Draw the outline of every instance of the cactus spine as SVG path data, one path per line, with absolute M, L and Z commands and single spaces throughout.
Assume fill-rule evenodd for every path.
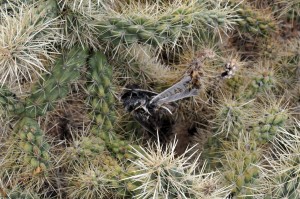
M 16 132 L 16 136 L 19 137 L 20 142 L 19 143 L 21 150 L 25 153 L 23 162 L 28 165 L 35 170 L 39 172 L 47 170 L 49 164 L 50 158 L 50 156 L 48 152 L 49 148 L 49 146 L 44 140 L 44 136 L 37 122 L 30 118 L 26 118 L 25 116 L 18 124 L 18 131 Z
M 167 10 L 164 14 L 159 13 L 153 19 L 153 16 L 144 16 L 139 14 L 125 13 L 123 15 L 117 14 L 114 16 L 110 16 L 98 21 L 99 38 L 115 45 L 123 44 L 128 45 L 139 42 L 139 43 L 143 43 L 161 47 L 165 44 L 175 46 L 176 44 L 181 38 L 185 40 L 192 37 L 193 33 L 198 31 L 200 27 L 207 27 L 229 29 L 235 22 L 235 11 L 227 7 L 221 8 L 210 9 L 203 4 L 199 4 L 194 2 L 187 5 L 182 5 L 172 9 Z
M 269 34 L 270 34 L 276 30 L 276 26 L 275 22 L 271 19 L 261 15 L 259 12 L 257 12 L 249 7 L 243 6 L 236 12 L 240 15 L 242 20 L 238 21 L 238 23 L 243 33 L 244 32 L 249 32 L 256 35 L 265 36 Z
M 299 188 L 300 190 L 300 172 L 299 168 L 300 160 L 299 156 L 300 148 L 300 133 L 299 129 L 300 125 L 299 121 L 297 121 L 293 131 L 289 131 L 285 129 L 281 129 L 275 137 L 274 140 L 274 149 L 270 152 L 269 156 L 264 157 L 268 163 L 269 169 L 261 169 L 265 179 L 261 181 L 261 185 L 268 184 L 270 188 L 271 192 L 266 195 L 267 197 L 272 198 L 284 198 L 295 199 L 300 197 Z M 263 186 L 261 186 L 261 192 L 266 193 L 266 190 L 263 189 Z
M 91 110 L 90 115 L 94 122 L 94 125 L 91 129 L 91 133 L 98 136 L 105 141 L 106 147 L 116 155 L 119 159 L 133 157 L 128 151 L 131 149 L 128 142 L 120 139 L 113 130 L 113 126 L 116 121 L 116 116 L 115 109 L 114 105 L 115 101 L 113 93 L 112 81 L 112 68 L 107 62 L 105 55 L 98 51 L 91 58 L 89 62 L 90 67 L 89 80 L 90 81 L 88 84 L 87 89 L 89 93 L 89 99 L 88 99 L 92 109 Z
M 57 17 L 57 6 L 55 0 L 50 0 L 48 1 L 42 1 L 33 5 L 20 4 L 14 5 L 12 3 L 8 4 L 13 7 L 10 13 L 5 12 L 1 13 L 0 34 L 0 43 L 1 47 L 0 54 L 1 58 L 0 63 L 2 66 L 0 69 L 0 83 L 2 87 L 5 83 L 7 87 L 12 87 L 17 84 L 20 88 L 23 80 L 31 81 L 35 74 L 40 76 L 40 72 L 44 72 L 48 70 L 44 67 L 44 60 L 53 60 L 52 53 L 57 52 L 55 44 L 61 41 L 61 37 L 56 26 L 58 22 L 52 17 Z
M 258 143 L 263 144 L 268 142 L 273 141 L 274 136 L 277 134 L 278 130 L 280 127 L 284 127 L 285 123 L 288 118 L 288 114 L 287 110 L 283 109 L 279 106 L 273 105 L 274 106 L 270 106 L 264 115 L 253 128 L 251 133 L 254 136 Z
M 184 154 L 177 157 L 175 157 L 175 149 L 177 142 L 174 141 L 165 146 L 160 146 L 159 140 L 158 142 L 152 145 L 148 143 L 148 148 L 141 148 L 138 150 L 134 149 L 134 153 L 137 158 L 133 163 L 134 171 L 125 179 L 134 182 L 137 187 L 133 191 L 136 198 L 196 198 L 209 198 L 213 196 L 218 197 L 216 196 L 222 197 L 222 193 L 218 193 L 216 187 L 220 187 L 217 181 L 213 176 L 214 181 L 213 183 L 209 182 L 209 179 L 200 177 L 201 176 L 210 176 L 211 174 L 203 173 L 204 167 L 198 174 L 196 167 L 198 167 L 198 158 L 192 160 L 194 153 L 189 156 L 186 155 L 193 149 L 187 149 Z M 206 192 L 206 190 L 212 188 L 210 191 Z M 203 186 L 205 183 L 207 187 Z
M 44 79 L 35 85 L 30 96 L 25 99 L 25 110 L 22 115 L 33 118 L 44 115 L 48 111 L 53 110 L 56 101 L 65 98 L 70 91 L 70 83 L 76 81 L 80 76 L 80 72 L 82 68 L 85 64 L 87 56 L 87 49 L 82 49 L 81 47 L 75 46 L 69 51 L 65 53 L 58 59 L 53 68 L 50 74 L 44 75 Z
M 248 136 L 248 138 L 244 138 L 241 136 L 237 141 L 237 147 L 232 146 L 232 144 L 228 142 L 226 147 L 225 155 L 226 159 L 221 161 L 223 166 L 223 174 L 225 181 L 226 181 L 233 186 L 232 193 L 235 197 L 240 198 L 252 198 L 256 194 L 255 190 L 255 186 L 258 184 L 257 179 L 259 176 L 260 171 L 259 168 L 260 164 L 259 162 L 261 154 L 260 150 L 261 149 L 257 148 L 255 140 L 250 140 Z
M 2 120 L 6 119 L 5 120 L 11 117 L 13 117 L 20 114 L 24 111 L 24 106 L 16 96 L 15 94 L 11 92 L 8 88 L 4 87 L 0 88 L 0 119 Z

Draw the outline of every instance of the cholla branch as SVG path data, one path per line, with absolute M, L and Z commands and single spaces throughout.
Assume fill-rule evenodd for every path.
M 40 16 L 33 7 L 29 7 L 21 4 L 18 10 L 13 10 L 13 13 L 9 13 L 1 8 L 0 11 L 2 14 L 2 22 L 0 25 L 0 83 L 2 87 L 5 84 L 9 86 L 15 85 L 16 83 L 20 86 L 24 80 L 27 81 L 32 81 L 33 74 L 40 76 L 40 72 L 48 72 L 44 66 L 44 62 L 47 60 L 52 60 L 51 54 L 57 53 L 54 43 L 60 42 L 62 38 L 58 32 L 58 30 L 55 26 L 58 22 L 57 20 Z

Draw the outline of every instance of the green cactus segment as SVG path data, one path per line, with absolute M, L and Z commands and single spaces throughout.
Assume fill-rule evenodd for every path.
M 288 114 L 287 111 L 278 107 L 271 107 L 264 116 L 252 130 L 252 134 L 256 139 L 259 143 L 263 144 L 270 141 L 273 141 L 274 136 L 277 134 L 279 128 L 284 126 L 285 123 L 288 118 Z
M 256 94 L 266 90 L 269 90 L 274 87 L 275 83 L 275 79 L 274 74 L 272 71 L 271 71 L 261 74 L 254 78 L 253 79 L 247 89 L 245 95 L 246 98 L 252 98 L 256 96 Z
M 233 76 L 232 78 L 226 79 L 225 84 L 226 82 L 227 87 L 228 86 L 232 93 L 236 95 L 237 94 L 239 94 L 239 91 L 243 84 L 243 80 L 244 81 L 242 77 L 238 76 Z
M 300 163 L 300 155 L 299 157 L 300 149 L 300 133 L 299 129 L 300 125 L 299 121 L 296 121 L 296 124 L 293 128 L 295 129 L 289 131 L 283 128 L 282 128 L 274 139 L 272 151 L 265 157 L 269 167 L 265 175 L 265 179 L 261 182 L 261 186 L 265 185 L 266 183 L 270 183 L 271 191 L 269 198 L 283 198 L 296 199 L 300 198 L 300 171 L 299 167 Z
M 90 68 L 90 72 L 88 77 L 90 82 L 87 86 L 89 94 L 89 102 L 91 106 L 92 110 L 90 114 L 91 117 L 95 122 L 100 129 L 104 131 L 108 132 L 112 131 L 115 120 L 114 103 L 115 101 L 113 93 L 112 84 L 111 79 L 112 81 L 112 68 L 107 62 L 105 55 L 100 52 L 96 52 L 91 58 L 89 62 Z
M 126 175 L 125 169 L 119 164 L 117 160 L 110 156 L 106 156 L 105 160 L 104 158 L 103 161 L 104 165 L 100 169 L 101 172 L 106 174 L 106 178 L 110 180 L 109 184 L 117 196 L 123 197 L 129 194 L 126 188 L 126 182 L 122 180 L 125 179 Z
M 49 149 L 50 148 L 49 144 L 45 142 L 43 134 L 38 124 L 34 119 L 24 117 L 18 124 L 18 128 L 16 136 L 20 140 L 19 145 L 20 149 L 25 153 L 24 157 L 23 162 L 27 165 L 34 170 L 38 168 L 39 168 L 39 170 L 43 171 L 47 170 L 49 163 L 50 160 Z
M 217 109 L 217 114 L 213 121 L 212 122 L 214 126 L 212 127 L 215 129 L 216 133 L 222 133 L 228 138 L 238 137 L 239 133 L 245 128 L 245 118 L 247 118 L 247 114 L 244 107 L 246 103 L 243 104 L 239 102 L 231 100 L 225 100 L 220 106 L 218 110 Z
M 33 118 L 44 115 L 48 111 L 53 110 L 55 105 L 56 101 L 62 99 L 66 97 L 70 91 L 70 86 L 69 84 L 77 80 L 80 76 L 80 72 L 82 68 L 85 64 L 87 56 L 87 50 L 80 47 L 74 47 L 68 52 L 63 54 L 59 60 L 55 64 L 51 73 L 44 75 L 42 80 L 34 86 L 33 90 L 31 95 L 25 99 L 25 110 L 23 114 L 26 117 L 31 117 Z
M 228 185 L 233 185 L 232 192 L 237 198 L 242 198 L 246 197 L 251 198 L 250 196 L 255 194 L 255 186 L 258 184 L 257 180 L 260 171 L 258 166 L 260 157 L 260 153 L 254 141 L 250 141 L 249 143 L 241 143 L 236 149 L 232 149 L 225 152 L 226 160 L 222 161 L 224 171 L 223 174 L 224 178 Z
M 6 116 L 13 116 L 21 114 L 24 110 L 24 106 L 16 97 L 14 93 L 13 93 L 8 89 L 4 87 L 0 88 L 0 119 L 3 115 Z M 2 119 L 4 119 L 3 117 Z
M 127 140 L 122 139 L 118 138 L 115 134 L 111 133 L 105 133 L 103 130 L 99 135 L 105 142 L 106 143 L 106 147 L 113 153 L 115 157 L 121 160 L 124 159 L 134 160 L 135 158 L 135 156 L 131 153 L 130 152 L 132 149 L 132 147 L 137 148 L 139 147 L 137 145 L 133 145 Z
M 127 195 L 125 186 L 125 182 L 121 180 L 125 177 L 125 171 L 113 157 L 104 154 L 101 154 L 101 159 L 97 163 L 93 164 L 76 165 L 74 168 L 75 173 L 67 177 L 68 181 L 67 193 L 70 198 L 107 198 L 112 196 L 116 196 L 123 197 Z
M 85 156 L 90 156 L 94 154 L 99 154 L 105 150 L 104 143 L 105 145 L 104 141 L 97 137 L 84 137 L 81 142 L 80 144 L 81 148 L 81 150 L 79 150 L 79 153 Z
M 213 137 L 209 137 L 204 146 L 204 148 L 201 154 L 202 158 L 206 160 L 208 168 L 210 169 L 214 169 L 219 168 L 223 165 L 220 162 L 220 160 L 223 156 L 223 150 L 222 138 L 220 138 L 216 136 L 211 136 Z
M 250 102 L 243 102 L 240 100 L 234 100 L 226 99 L 221 101 L 216 110 L 216 114 L 215 118 L 211 121 L 212 127 L 213 132 L 214 130 L 214 135 L 208 138 L 208 140 L 206 141 L 202 155 L 207 161 L 210 168 L 217 168 L 221 167 L 220 160 L 224 155 L 224 143 L 229 142 L 235 142 L 239 139 L 240 135 L 246 131 L 247 124 L 249 119 L 251 115 L 247 112 Z
M 250 6 L 243 4 L 240 2 L 233 0 L 230 1 L 230 6 L 235 7 L 237 7 L 237 14 L 239 15 L 240 19 L 237 23 L 238 23 L 238 27 L 241 32 L 245 32 L 250 33 L 256 35 L 264 36 L 268 35 L 276 30 L 276 26 L 275 22 L 272 18 L 265 15 L 261 14 L 261 12 L 256 10 Z
M 120 159 L 127 158 L 132 158 L 132 154 L 129 153 L 130 148 L 131 149 L 129 141 L 122 140 L 113 132 L 114 124 L 116 120 L 115 111 L 115 106 L 114 108 L 115 101 L 113 93 L 112 82 L 112 68 L 107 62 L 105 55 L 98 51 L 91 58 L 89 62 L 90 68 L 89 79 L 90 83 L 86 86 L 89 93 L 89 101 L 91 108 L 90 117 L 94 120 L 94 124 L 91 129 L 91 133 L 95 136 L 99 137 L 105 142 L 106 146 L 116 157 Z
M 122 44 L 130 44 L 138 42 L 149 44 L 153 46 L 161 46 L 164 44 L 172 44 L 175 46 L 179 38 L 184 38 L 191 37 L 195 31 L 200 31 L 201 28 L 227 28 L 236 22 L 233 13 L 235 13 L 234 9 L 229 10 L 225 8 L 220 12 L 221 8 L 209 10 L 202 5 L 192 4 L 187 6 L 181 6 L 170 12 L 154 17 L 138 15 L 127 14 L 123 16 L 115 16 L 106 18 L 98 23 L 99 38 L 103 40 L 108 41 L 115 45 Z
M 92 137 L 82 137 L 82 139 L 74 141 L 72 146 L 68 147 L 67 151 L 71 158 L 68 162 L 82 163 L 86 161 L 90 161 L 93 163 L 99 162 L 99 158 L 96 158 L 99 156 L 106 150 L 105 143 L 100 137 L 90 136 Z

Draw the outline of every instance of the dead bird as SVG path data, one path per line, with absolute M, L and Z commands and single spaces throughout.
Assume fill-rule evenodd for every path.
M 121 100 L 126 111 L 130 112 L 137 121 L 150 133 L 155 136 L 158 134 L 166 138 L 172 134 L 172 129 L 175 122 L 172 113 L 177 107 L 175 102 L 182 99 L 198 95 L 200 91 L 201 87 L 201 78 L 204 76 L 201 70 L 203 58 L 199 59 L 196 59 L 191 63 L 189 68 L 180 81 L 174 84 L 174 85 L 160 93 L 156 93 L 151 91 L 140 89 L 137 85 L 133 85 L 127 86 L 121 96 Z M 225 70 L 218 78 L 223 79 L 230 78 L 233 76 L 236 69 L 236 61 L 232 61 L 225 65 Z
M 177 106 L 175 102 L 181 99 L 189 97 L 198 95 L 201 86 L 200 81 L 201 74 L 199 71 L 199 65 L 193 65 L 193 68 L 186 72 L 182 79 L 171 87 L 160 93 L 156 93 L 154 92 L 141 89 L 136 85 L 131 85 L 126 88 L 121 96 L 121 100 L 126 111 L 130 112 L 137 121 L 149 132 L 154 135 L 158 133 L 167 136 L 175 122 L 172 116 L 172 112 L 176 109 Z

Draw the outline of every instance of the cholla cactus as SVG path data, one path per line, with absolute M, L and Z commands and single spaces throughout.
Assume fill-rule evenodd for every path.
M 235 197 L 240 198 L 248 197 L 258 195 L 255 191 L 257 184 L 258 184 L 256 178 L 260 177 L 259 176 L 260 160 L 261 154 L 261 149 L 258 148 L 255 140 L 251 140 L 250 135 L 243 135 L 238 138 L 237 142 L 237 146 L 234 146 L 230 143 L 225 144 L 225 149 L 224 153 L 225 159 L 221 158 L 223 174 L 224 178 L 227 183 L 232 184 L 232 193 Z
M 96 25 L 93 18 L 97 17 L 101 18 L 101 11 L 105 5 L 102 1 L 96 0 L 89 0 L 85 1 L 81 0 L 59 0 L 58 5 L 61 11 L 61 18 L 63 22 L 62 24 L 63 28 L 63 33 L 66 40 L 63 45 L 69 48 L 73 47 L 74 45 L 79 44 L 83 46 L 89 46 L 95 49 L 100 48 L 100 44 L 98 41 L 97 30 Z
M 66 97 L 70 91 L 70 83 L 75 81 L 79 79 L 81 69 L 85 66 L 87 55 L 87 50 L 77 46 L 75 46 L 68 51 L 64 53 L 60 57 L 56 62 L 50 74 L 44 75 L 44 80 L 37 82 L 32 91 L 31 95 L 25 99 L 25 109 L 23 113 L 24 116 L 35 118 L 36 117 L 46 114 L 47 111 L 53 110 L 54 107 L 57 100 L 62 99 Z
M 271 100 L 271 104 L 266 108 L 259 107 L 260 109 L 260 113 L 263 109 L 263 115 L 258 117 L 256 124 L 253 124 L 251 133 L 254 139 L 255 138 L 259 144 L 263 144 L 272 141 L 275 136 L 277 133 L 279 128 L 281 127 L 285 127 L 285 124 L 289 116 L 288 110 L 285 109 L 284 106 L 280 105 L 280 103 L 272 102 Z
M 249 6 L 244 5 L 239 3 L 238 7 L 239 7 L 237 12 L 240 16 L 242 20 L 238 21 L 239 26 L 239 30 L 244 33 L 250 33 L 254 35 L 263 36 L 264 36 L 268 35 L 272 33 L 276 30 L 276 26 L 275 21 L 272 17 L 271 13 L 267 14 L 267 10 L 265 10 L 263 15 L 260 11 L 257 11 L 253 9 L 255 8 Z
M 75 166 L 74 171 L 74 173 L 66 177 L 66 182 L 67 180 L 68 186 L 66 187 L 66 191 L 68 195 L 68 197 L 73 198 L 79 199 L 80 198 L 104 198 L 109 197 L 110 193 L 109 193 L 108 189 L 111 188 L 110 181 L 111 180 L 107 179 L 106 174 L 102 171 L 100 170 L 101 166 L 87 165 L 83 164 L 85 165 L 79 165 Z
M 45 61 L 49 60 L 53 61 L 53 54 L 58 54 L 55 45 L 61 41 L 61 37 L 56 26 L 58 22 L 52 15 L 56 12 L 53 10 L 56 5 L 54 0 L 50 0 L 47 4 L 39 4 L 37 7 L 24 5 L 23 4 L 18 7 L 13 9 L 12 13 L 9 13 L 1 9 L 0 38 L 0 75 L 0 82 L 1 86 L 6 85 L 8 86 L 21 85 L 23 81 L 32 81 L 35 74 L 39 77 L 41 72 L 47 72 L 47 69 L 44 65 Z
M 53 178 L 52 172 L 54 169 L 56 163 L 57 163 L 49 151 L 51 147 L 43 137 L 36 132 L 34 133 L 28 132 L 25 139 L 21 128 L 20 134 L 21 138 L 16 138 L 16 136 L 12 136 L 5 141 L 5 146 L 1 148 L 0 156 L 3 158 L 0 163 L 1 168 L 0 175 L 2 182 L 6 184 L 5 188 L 12 191 L 8 193 L 14 193 L 13 189 L 14 190 L 18 185 L 28 191 L 27 195 L 24 191 L 18 192 L 24 194 L 29 199 L 31 195 L 29 193 L 39 193 L 39 195 L 45 195 L 49 190 L 53 191 Z M 33 127 L 29 130 L 32 131 Z M 21 182 L 20 179 L 24 179 Z
M 83 164 L 84 162 L 88 162 L 90 161 L 94 163 L 98 161 L 102 158 L 100 156 L 106 149 L 105 143 L 100 137 L 88 136 L 83 136 L 78 139 L 74 139 L 72 143 L 70 145 L 66 150 L 66 155 L 65 159 L 67 164 Z
M 300 17 L 299 0 L 274 0 L 272 10 L 268 7 L 271 1 L 253 0 L 249 1 L 233 0 L 187 0 L 165 1 L 133 0 L 127 1 L 97 0 L 0 0 L 0 135 L 0 198 L 139 198 L 210 198 L 299 198 L 299 129 L 291 133 L 289 127 L 293 124 L 292 117 L 299 118 L 300 88 L 300 54 L 299 25 Z M 197 143 L 203 152 L 201 157 L 194 148 L 186 149 L 192 143 Z M 129 113 L 141 124 L 133 123 Z M 146 145 L 148 141 L 154 142 L 156 137 L 158 142 Z M 289 102 L 282 106 L 282 100 Z M 177 143 L 174 139 L 175 135 L 179 138 Z M 263 160 L 262 154 L 268 154 Z
M 265 180 L 261 183 L 268 186 L 264 188 L 269 188 L 270 190 L 263 189 L 263 186 L 260 187 L 262 193 L 268 193 L 268 195 L 266 194 L 269 198 L 284 198 L 295 199 L 300 197 L 300 192 L 299 194 L 300 186 L 299 182 L 300 178 L 300 166 L 299 168 L 300 160 L 299 156 L 300 150 L 300 122 L 296 120 L 296 125 L 294 131 L 289 131 L 283 128 L 279 130 L 278 134 L 276 135 L 273 143 L 274 149 L 269 153 L 271 154 L 265 156 L 269 169 L 263 169 L 262 167 L 262 172 L 264 175 Z
M 197 172 L 198 166 L 198 158 L 193 160 L 194 153 L 190 155 L 191 149 L 187 150 L 180 156 L 176 157 L 175 150 L 177 141 L 174 141 L 165 147 L 161 146 L 159 142 L 152 145 L 148 143 L 148 148 L 140 148 L 140 150 L 133 149 L 133 154 L 138 158 L 132 162 L 135 172 L 129 177 L 124 179 L 139 183 L 141 184 L 137 188 L 133 190 L 136 198 L 194 198 L 192 197 L 201 198 L 212 198 L 226 194 L 225 190 L 221 191 L 217 189 L 218 185 L 216 180 L 213 184 L 212 173 L 204 173 L 203 168 Z
M 121 13 L 109 11 L 104 17 L 98 20 L 99 38 L 112 44 L 118 48 L 122 44 L 128 45 L 136 43 L 150 44 L 152 46 L 157 46 L 161 48 L 166 44 L 175 47 L 180 46 L 180 40 L 186 42 L 193 39 L 193 35 L 203 27 L 214 29 L 218 31 L 231 29 L 237 18 L 234 9 L 224 6 L 223 7 L 218 3 L 209 5 L 204 3 L 199 3 L 195 1 L 191 1 L 186 4 L 178 1 L 171 4 L 167 4 L 158 9 L 155 7 L 158 5 L 152 5 L 144 7 L 138 6 L 132 6 L 132 3 L 128 6 L 123 6 L 123 12 Z
M 245 130 L 246 125 L 247 121 L 246 120 L 252 115 L 248 112 L 247 112 L 246 108 L 251 102 L 251 101 L 243 103 L 236 100 L 229 100 L 225 98 L 226 99 L 222 100 L 217 108 L 216 112 L 216 116 L 212 121 L 213 128 L 216 129 L 217 134 L 221 133 L 227 137 L 238 137 L 239 133 L 243 130 Z
M 274 68 L 276 68 L 268 61 L 261 61 L 255 65 L 255 71 L 251 76 L 250 82 L 248 86 L 245 91 L 244 97 L 249 98 L 253 98 L 257 97 L 258 94 L 261 94 L 274 88 L 278 85 L 278 78 Z

